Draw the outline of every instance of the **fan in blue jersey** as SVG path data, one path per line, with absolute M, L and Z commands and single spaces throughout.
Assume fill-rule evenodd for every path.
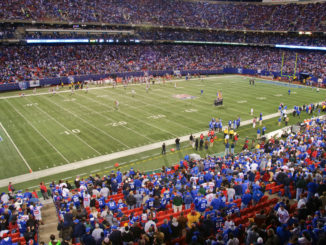
M 152 209 L 150 208 L 154 207 L 154 199 L 152 195 L 150 195 L 150 197 L 146 202 L 146 208 L 148 209 Z
M 130 190 L 133 191 L 134 191 L 136 187 L 135 188 L 135 183 L 132 181 L 130 181 L 129 184 Z
M 242 202 L 241 205 L 241 209 L 243 209 L 247 207 L 252 199 L 252 195 L 251 195 L 249 190 L 248 189 L 244 195 L 243 194 L 241 198 Z
M 122 209 L 123 208 L 128 206 L 124 203 L 123 202 L 121 199 L 119 200 L 117 205 L 118 209 Z
M 212 206 L 210 206 L 208 211 L 206 211 L 204 216 L 206 220 L 208 217 L 212 220 L 216 218 L 216 214 L 215 209 L 214 211 Z
M 147 194 L 147 189 L 143 187 L 142 187 L 138 189 L 139 194 L 143 195 L 144 193 Z
M 257 204 L 261 199 L 264 195 L 258 188 L 255 188 L 253 192 L 253 196 L 252 197 L 254 202 Z
M 217 216 L 215 219 L 215 224 L 216 230 L 223 230 L 224 221 L 223 217 L 221 217 L 219 213 L 218 211 Z
M 141 187 L 142 184 L 141 179 L 140 181 L 137 177 L 134 181 L 134 185 L 136 189 L 142 188 Z
M 191 208 L 191 205 L 193 201 L 193 198 L 190 192 L 187 192 L 184 194 L 183 201 L 185 205 L 185 208 L 186 210 Z
M 76 194 L 72 196 L 72 200 L 74 204 L 74 206 L 78 209 L 80 206 L 80 198 L 78 194 Z
M 198 184 L 200 184 L 204 183 L 204 175 L 200 173 L 198 176 Z
M 100 197 L 98 200 L 99 206 L 102 210 L 104 208 L 106 204 L 105 201 L 105 197 L 101 196 L 103 197 Z
M 26 232 L 27 226 L 26 221 L 22 219 L 21 218 L 18 222 L 19 231 L 22 235 L 23 234 Z
M 199 207 L 197 211 L 201 212 L 201 213 L 205 212 L 205 211 L 207 207 L 207 200 L 205 198 L 201 198 L 199 202 Z
M 111 211 L 115 212 L 117 209 L 118 208 L 115 201 L 111 198 L 109 202 L 108 201 L 107 205 Z
M 165 210 L 166 208 L 166 206 L 168 203 L 167 197 L 166 199 L 164 196 L 161 198 L 160 205 L 160 210 Z

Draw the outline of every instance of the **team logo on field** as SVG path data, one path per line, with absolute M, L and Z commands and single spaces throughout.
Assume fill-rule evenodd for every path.
M 192 96 L 188 94 L 176 94 L 172 96 L 175 98 L 184 100 L 187 99 L 192 99 L 196 98 L 196 96 Z

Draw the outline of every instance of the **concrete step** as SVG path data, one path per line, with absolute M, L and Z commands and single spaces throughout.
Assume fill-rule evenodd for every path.
M 58 219 L 56 209 L 52 200 L 47 200 L 43 202 L 42 213 L 42 215 L 43 225 L 40 225 L 39 230 L 39 241 L 43 241 L 47 244 L 49 242 L 50 234 L 54 234 L 58 240 L 59 238 L 59 232 L 57 231 Z

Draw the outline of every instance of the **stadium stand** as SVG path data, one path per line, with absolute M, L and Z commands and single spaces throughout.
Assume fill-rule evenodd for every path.
M 118 24 L 139 24 L 171 26 L 204 27 L 220 29 L 251 30 L 263 30 L 286 31 L 300 30 L 307 31 L 326 31 L 325 21 L 326 3 L 290 4 L 269 5 L 245 3 L 237 4 L 233 4 L 201 2 L 157 0 L 158 1 L 147 0 L 139 1 L 135 0 L 119 1 L 113 1 L 99 0 L 90 2 L 85 0 L 81 1 L 47 0 L 49 1 L 33 0 L 30 1 L 6 0 L 0 3 L 1 12 L 0 19 L 9 20 L 59 21 L 66 22 L 92 22 Z
M 0 244 L 38 244 L 38 228 L 42 221 L 42 217 L 41 210 L 42 204 L 40 204 L 36 191 L 31 192 L 27 190 L 25 192 L 19 191 L 14 192 L 14 189 L 8 189 L 8 193 L 1 193 L 0 212 L 0 235 L 1 239 Z
M 194 244 L 229 244 L 233 241 L 237 244 L 298 244 L 323 244 L 325 240 L 325 196 L 326 192 L 325 171 L 325 119 L 318 119 L 305 120 L 300 131 L 281 139 L 272 139 L 261 143 L 260 147 L 252 151 L 245 150 L 239 154 L 222 157 L 209 156 L 200 160 L 182 160 L 171 168 L 162 168 L 161 172 L 149 175 L 131 169 L 124 174 L 118 170 L 106 176 L 90 176 L 85 179 L 76 178 L 74 190 L 61 181 L 51 184 L 53 199 L 56 205 L 63 235 L 74 238 L 75 244 L 82 242 L 89 244 L 121 244 Z M 272 196 L 276 194 L 284 198 Z
M 108 74 L 116 72 L 139 71 L 149 70 L 153 71 L 158 70 L 201 70 L 222 69 L 227 67 L 238 68 L 259 69 L 269 71 L 281 71 L 281 58 L 284 50 L 270 48 L 248 47 L 217 46 L 167 45 L 116 45 L 112 46 L 104 45 L 97 46 L 83 45 L 78 46 L 19 46 L 9 47 L 1 46 L 0 82 L 3 83 L 23 81 L 51 77 L 56 77 L 73 75 L 104 74 Z M 326 57 L 323 52 L 316 52 L 300 51 L 298 57 L 297 72 L 307 72 L 315 76 L 324 78 L 326 74 Z M 283 70 L 293 74 L 295 57 L 287 61 L 284 65 Z M 292 57 L 296 54 L 291 51 L 285 51 L 287 57 Z

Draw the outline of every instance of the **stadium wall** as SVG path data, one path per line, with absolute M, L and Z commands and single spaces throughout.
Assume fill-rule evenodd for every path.
M 0 92 L 18 90 L 22 90 L 30 88 L 35 87 L 35 84 L 42 87 L 60 85 L 61 83 L 68 84 L 72 82 L 82 82 L 86 80 L 100 80 L 109 77 L 124 77 L 131 77 L 144 76 L 144 72 L 143 71 L 139 72 L 128 72 L 120 73 L 102 74 L 92 75 L 74 76 L 54 78 L 49 78 L 41 79 L 35 83 L 35 81 L 31 81 L 15 83 L 0 84 Z M 251 69 L 239 68 L 233 68 L 231 67 L 218 70 L 181 70 L 180 72 L 182 76 L 198 74 L 203 75 L 213 75 L 230 74 L 257 75 L 266 76 L 281 77 L 281 72 L 272 72 L 263 70 L 259 71 Z M 159 71 L 152 71 L 146 72 L 148 75 L 159 76 L 163 76 L 167 74 L 171 75 L 175 72 L 172 70 L 163 70 Z M 318 79 L 315 77 L 310 78 L 313 82 L 317 82 Z M 291 76 L 294 74 L 283 74 L 283 76 L 289 75 Z M 326 84 L 326 79 L 324 79 L 323 83 Z M 300 73 L 295 76 L 299 77 Z

